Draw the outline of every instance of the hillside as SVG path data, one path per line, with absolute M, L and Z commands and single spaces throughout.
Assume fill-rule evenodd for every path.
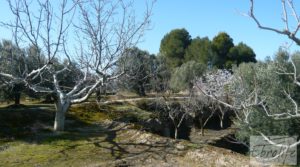
M 164 137 L 144 131 L 141 127 L 131 123 L 127 123 L 121 119 L 117 119 L 118 115 L 112 115 L 105 112 L 98 111 L 89 105 L 90 110 L 83 111 L 88 107 L 83 105 L 73 107 L 67 117 L 66 132 L 60 133 L 55 133 L 51 131 L 52 122 L 54 115 L 54 106 L 46 104 L 32 104 L 20 108 L 2 107 L 0 110 L 0 134 L 1 138 L 0 151 L 0 160 L 1 166 L 221 166 L 248 166 L 249 160 L 247 156 L 225 149 L 205 144 L 196 144 L 186 140 L 176 140 Z M 114 107 L 110 104 L 106 109 Z M 127 115 L 129 119 L 130 111 Z

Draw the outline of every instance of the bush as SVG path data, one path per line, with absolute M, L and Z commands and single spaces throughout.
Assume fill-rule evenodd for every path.
M 175 69 L 175 72 L 172 74 L 170 82 L 170 88 L 174 91 L 176 92 L 187 89 L 191 89 L 193 85 L 193 82 L 195 78 L 201 76 L 204 72 L 206 68 L 206 66 L 202 64 L 198 63 L 197 63 L 194 61 L 190 61 Z

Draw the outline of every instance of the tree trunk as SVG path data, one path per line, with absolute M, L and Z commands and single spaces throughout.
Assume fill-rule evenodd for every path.
M 96 91 L 96 101 L 99 102 L 100 102 L 101 98 L 101 92 L 100 91 L 102 90 L 99 89 L 97 90 Z
M 201 130 L 201 135 L 204 136 L 204 127 L 202 125 Z
M 220 109 L 221 117 L 219 114 L 220 122 L 220 128 L 223 129 L 223 124 L 224 116 L 225 114 L 220 106 L 219 107 L 219 111 Z
M 174 138 L 177 139 L 178 135 L 178 129 L 179 128 L 175 127 L 175 133 Z
M 143 97 L 146 96 L 145 89 L 143 85 L 140 85 L 139 87 L 138 94 Z
M 53 102 L 52 97 L 52 96 L 53 95 L 49 94 L 45 96 L 45 103 L 49 103 Z
M 64 131 L 65 119 L 65 115 L 69 108 L 71 104 L 68 102 L 60 103 L 62 102 L 57 102 L 56 105 L 56 112 L 54 124 L 54 131 Z
M 19 105 L 20 103 L 21 93 L 19 92 L 15 92 L 14 97 L 14 101 L 15 105 Z
M 223 119 L 224 118 L 220 119 L 220 128 L 223 129 Z
M 201 128 L 200 129 L 201 131 L 201 135 L 204 136 L 204 126 L 205 126 L 202 119 L 204 118 L 202 116 L 200 119 L 200 124 Z

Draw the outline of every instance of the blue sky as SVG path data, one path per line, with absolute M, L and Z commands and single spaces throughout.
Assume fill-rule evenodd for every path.
M 154 7 L 152 19 L 152 29 L 147 31 L 142 43 L 138 45 L 141 49 L 147 50 L 151 53 L 158 54 L 160 42 L 164 35 L 173 29 L 180 28 L 186 28 L 194 39 L 197 36 L 203 37 L 207 36 L 211 39 L 221 31 L 227 32 L 234 40 L 235 45 L 236 43 L 243 42 L 252 47 L 256 54 L 258 59 L 263 60 L 267 56 L 273 56 L 280 46 L 284 45 L 290 41 L 288 38 L 278 34 L 259 29 L 252 19 L 241 15 L 242 12 L 247 13 L 250 5 L 249 0 L 157 0 L 157 1 Z M 284 27 L 281 18 L 282 11 L 281 0 L 255 0 L 255 11 L 258 17 L 264 25 L 268 25 L 280 28 Z M 0 6 L 1 10 L 0 15 L 0 21 L 6 21 L 11 19 L 6 1 L 4 0 L 0 0 Z M 145 6 L 145 0 L 135 0 L 136 6 L 136 13 L 137 15 L 141 14 Z M 9 32 L 1 29 L 0 38 L 10 39 Z M 292 51 L 299 48 L 293 44 L 291 48 Z M 300 8 L 300 4 L 295 5 Z
M 186 28 L 190 33 L 193 38 L 197 36 L 203 37 L 207 36 L 211 39 L 221 31 L 227 32 L 233 39 L 235 44 L 243 42 L 253 48 L 257 55 L 258 59 L 263 60 L 267 56 L 273 56 L 280 46 L 284 45 L 288 42 L 292 42 L 288 38 L 278 34 L 259 29 L 251 19 L 242 15 L 241 13 L 247 13 L 249 9 L 250 4 L 249 0 L 158 0 L 154 8 L 154 14 L 152 18 L 153 26 L 152 30 L 148 31 L 144 39 L 143 43 L 139 44 L 140 48 L 147 50 L 151 53 L 157 53 L 159 50 L 160 41 L 166 33 L 175 28 Z M 255 0 L 255 12 L 263 24 L 280 28 L 284 28 L 281 18 L 282 12 L 281 0 Z M 293 44 L 291 48 L 291 51 L 299 48 Z M 296 6 L 300 7 L 297 3 Z M 143 3 L 138 5 L 143 5 Z

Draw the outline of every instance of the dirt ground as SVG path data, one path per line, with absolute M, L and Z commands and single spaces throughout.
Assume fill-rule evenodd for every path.
M 36 105 L 22 106 L 22 108 L 14 108 L 4 107 L 0 108 L 0 166 L 52 166 L 72 166 L 76 167 L 87 166 L 91 167 L 104 166 L 113 166 L 124 167 L 128 166 L 171 167 L 179 167 L 184 166 L 193 167 L 228 166 L 232 167 L 237 166 L 249 166 L 249 157 L 230 150 L 209 145 L 202 143 L 197 143 L 184 140 L 176 140 L 169 138 L 159 136 L 142 130 L 133 124 L 116 121 L 112 120 L 101 112 L 96 112 L 82 108 L 73 108 L 67 116 L 66 127 L 66 131 L 58 133 L 52 131 L 52 127 L 54 116 L 54 109 L 53 105 Z M 209 130 L 203 140 L 210 140 L 218 134 Z

